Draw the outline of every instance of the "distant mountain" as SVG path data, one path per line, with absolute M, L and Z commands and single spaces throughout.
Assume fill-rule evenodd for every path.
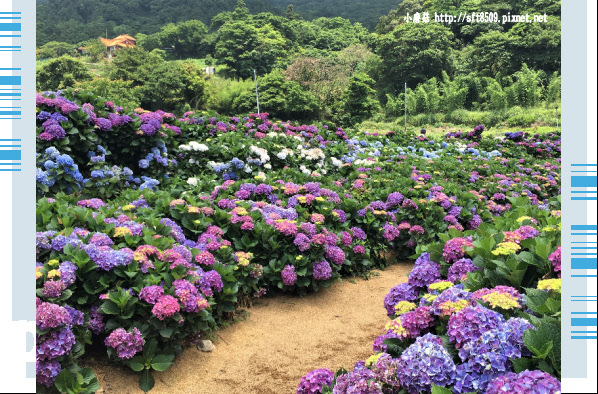
M 372 31 L 378 22 L 380 17 L 388 14 L 390 10 L 396 9 L 402 0 L 297 0 L 268 0 L 269 3 L 280 9 L 285 10 L 289 4 L 293 5 L 294 11 L 305 19 L 312 19 L 320 17 L 342 17 L 350 20 L 353 22 L 359 22 Z
M 37 45 L 40 46 L 49 41 L 60 41 L 74 43 L 103 36 L 113 37 L 124 33 L 134 35 L 139 33 L 150 34 L 157 32 L 163 25 L 194 19 L 200 20 L 209 26 L 213 17 L 221 12 L 234 10 L 237 4 L 237 0 L 37 0 Z M 251 13 L 267 12 L 280 13 L 267 0 L 245 0 Z
M 236 9 L 237 0 L 37 0 L 37 45 L 40 46 L 50 41 L 59 41 L 76 43 L 101 36 L 113 37 L 125 33 L 134 35 L 139 33 L 150 34 L 157 32 L 163 25 L 193 19 L 200 20 L 209 26 L 213 17 L 219 13 Z M 251 14 L 263 12 L 271 12 L 278 15 L 284 15 L 288 5 L 293 3 L 295 12 L 304 19 L 312 19 L 320 17 L 342 17 L 362 24 L 369 29 L 373 29 L 381 16 L 387 15 L 390 10 L 396 7 L 402 0 L 245 0 Z

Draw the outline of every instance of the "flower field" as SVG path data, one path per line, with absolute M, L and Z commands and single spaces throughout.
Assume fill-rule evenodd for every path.
M 370 271 L 409 258 L 416 260 L 408 281 L 393 288 L 380 303 L 390 318 L 373 345 L 371 358 L 356 363 L 352 371 L 317 368 L 299 381 L 297 393 L 439 393 L 560 392 L 560 134 L 529 135 L 519 132 L 496 138 L 479 126 L 470 132 L 431 136 L 399 132 L 373 133 L 343 130 L 331 124 L 302 125 L 272 120 L 265 113 L 236 118 L 210 113 L 186 113 L 182 118 L 160 111 L 126 110 L 95 95 L 69 90 L 37 94 L 37 196 L 36 275 L 37 373 L 38 391 L 92 393 L 100 387 L 91 369 L 77 366 L 88 346 L 104 347 L 111 359 L 139 372 L 140 389 L 148 392 L 154 385 L 153 371 L 166 371 L 185 347 L 199 342 L 257 298 L 284 292 L 302 295 L 329 286 L 342 276 L 368 276 Z

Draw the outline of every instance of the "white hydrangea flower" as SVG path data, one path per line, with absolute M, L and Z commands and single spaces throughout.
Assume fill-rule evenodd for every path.
M 198 185 L 198 181 L 197 178 L 193 177 L 191 179 L 190 177 L 187 181 L 188 184 L 194 186 L 194 187 Z
M 272 169 L 272 166 L 268 163 L 264 165 L 264 168 L 269 170 Z

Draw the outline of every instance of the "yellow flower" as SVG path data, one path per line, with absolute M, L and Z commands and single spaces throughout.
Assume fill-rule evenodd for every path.
M 546 226 L 548 227 L 544 227 L 542 230 L 542 231 L 547 232 L 557 231 L 556 230 L 556 229 L 550 226 Z
M 245 208 L 241 207 L 237 207 L 232 210 L 233 214 L 234 213 L 241 216 L 246 215 L 247 215 L 247 210 Z
M 198 207 L 193 206 L 189 206 L 188 209 L 188 213 L 200 213 L 200 208 Z
M 366 360 L 366 367 L 370 367 L 372 365 L 376 362 L 377 362 L 380 357 L 383 353 L 379 353 L 371 356 Z
M 124 227 L 117 227 L 115 228 L 114 237 L 123 237 L 128 234 L 128 235 L 132 235 L 132 231 L 130 228 Z
M 503 309 L 507 309 L 522 308 L 517 299 L 517 298 L 510 294 L 505 293 L 494 292 L 483 296 L 482 299 L 490 304 L 490 306 L 494 308 L 499 307 Z
M 561 292 L 561 280 L 560 278 L 558 279 L 548 279 L 539 281 L 537 288 L 541 290 L 551 290 L 555 292 L 560 294 Z
M 123 211 L 128 211 L 132 210 L 136 208 L 136 206 L 131 204 L 127 204 L 129 205 L 126 205 L 122 207 Z
M 449 281 L 442 281 L 440 282 L 434 283 L 429 285 L 428 288 L 431 292 L 432 290 L 436 291 L 441 292 L 455 285 L 453 283 Z
M 322 197 L 316 197 L 315 200 L 321 202 L 326 200 Z
M 525 220 L 530 220 L 531 222 L 532 218 L 528 216 L 521 216 L 523 217 L 519 217 L 516 221 L 519 223 L 521 223 Z
M 297 256 L 296 257 L 296 261 L 298 261 L 302 260 L 303 256 L 301 255 Z
M 36 269 L 36 279 L 38 279 L 44 274 L 41 271 L 42 267 L 41 266 L 37 266 Z
M 503 242 L 499 244 L 498 243 L 498 248 L 493 251 L 492 250 L 492 254 L 497 255 L 495 256 L 503 255 L 507 256 L 515 253 L 521 249 L 521 246 L 514 242 Z
M 386 324 L 385 329 L 388 331 L 392 331 L 394 332 L 401 337 L 403 337 L 407 336 L 407 332 L 405 328 L 402 325 L 400 321 L 400 317 L 393 320 Z
M 47 277 L 50 278 L 58 277 L 59 279 L 61 276 L 61 275 L 59 271 L 55 269 L 52 269 L 54 270 L 50 270 L 47 274 Z
M 297 197 L 297 199 L 298 202 L 303 204 L 307 202 L 307 198 L 304 196 Z
M 51 259 L 53 260 L 48 261 L 48 265 L 52 267 L 58 266 L 59 265 L 59 261 L 56 259 Z
M 410 302 L 406 301 L 400 301 L 400 302 L 396 304 L 394 308 L 395 310 L 395 314 L 399 316 L 405 313 L 409 312 L 413 310 L 417 307 L 415 303 Z
M 416 185 L 415 184 L 414 189 L 421 189 L 422 187 L 422 185 L 418 185 L 420 184 Z
M 464 299 L 460 299 L 455 302 L 449 301 L 443 303 L 439 305 L 439 308 L 441 312 L 441 315 L 448 316 L 452 315 L 452 314 L 461 310 L 469 306 L 470 302 L 469 301 Z
M 423 297 L 426 301 L 430 303 L 434 301 L 437 297 L 437 295 L 429 294 L 425 294 Z

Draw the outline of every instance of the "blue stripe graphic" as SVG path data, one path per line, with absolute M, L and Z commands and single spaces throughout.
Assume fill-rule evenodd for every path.
M 21 77 L 19 76 L 0 76 L 0 85 L 21 85 Z
M 20 32 L 21 30 L 21 23 L 0 23 L 0 31 L 11 31 Z
M 590 258 L 572 258 L 571 261 L 571 265 L 572 269 L 597 269 L 597 260 L 595 257 L 594 259 Z
M 0 160 L 21 160 L 21 150 L 0 150 Z
M 598 325 L 597 318 L 572 318 L 571 321 L 571 325 L 576 327 L 581 326 L 596 326 Z
M 572 176 L 571 179 L 571 187 L 597 187 L 597 181 L 598 177 L 596 176 Z

